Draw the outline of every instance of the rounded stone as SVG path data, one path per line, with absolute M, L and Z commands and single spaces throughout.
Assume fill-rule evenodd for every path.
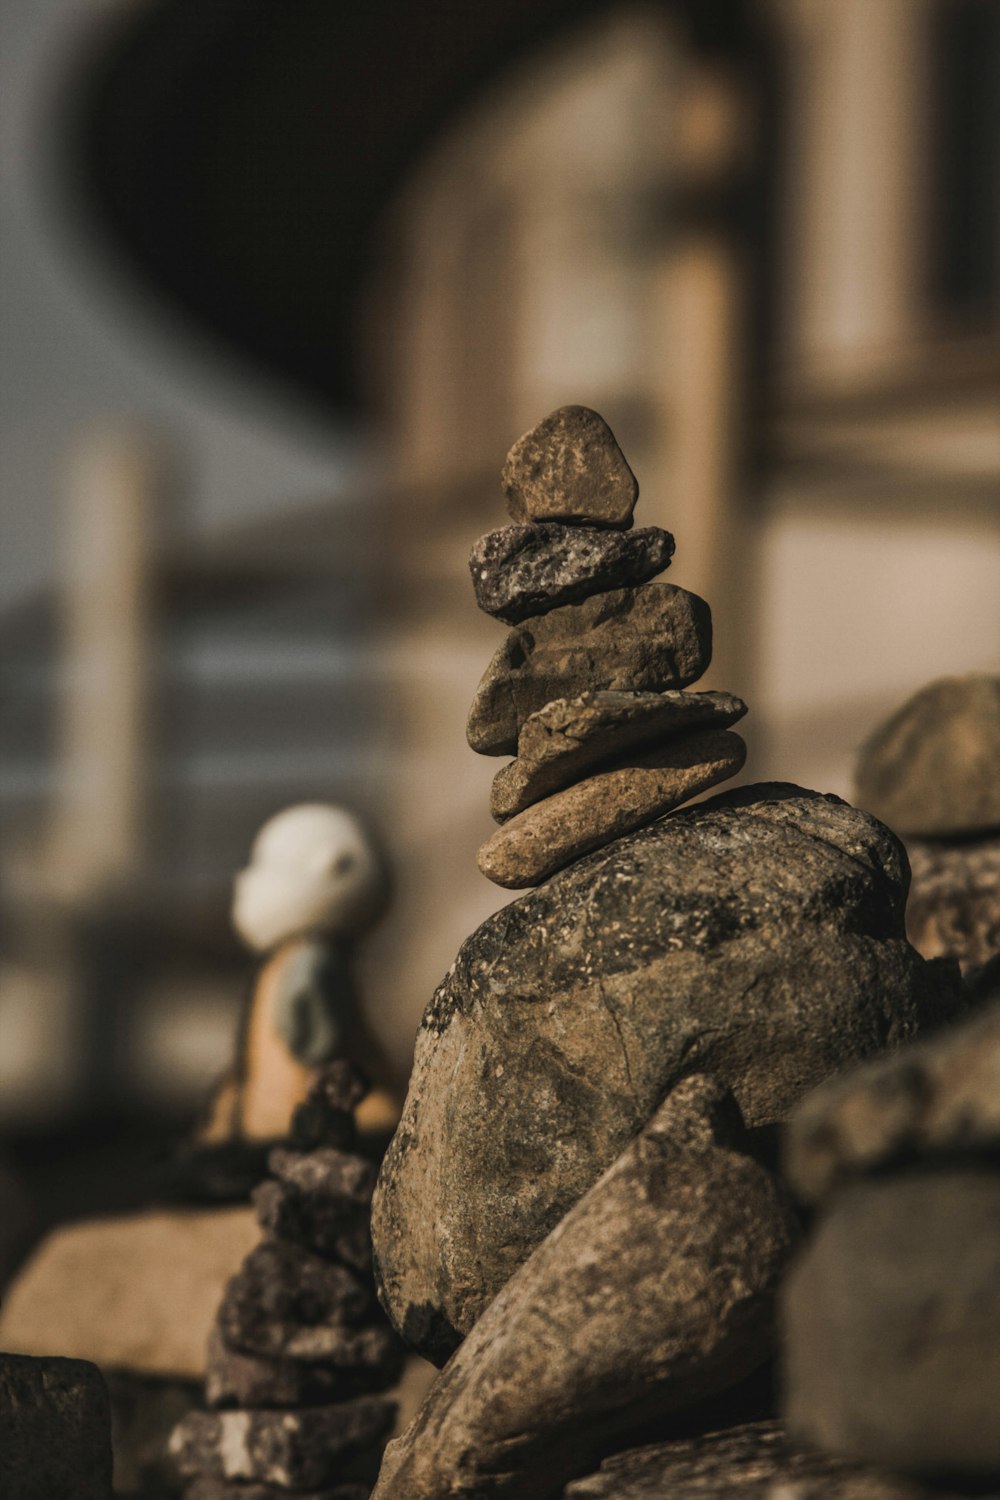
M 707 1071 L 733 1090 L 749 1127 L 775 1125 L 807 1090 L 851 1062 L 895 1045 L 959 1004 L 954 966 L 927 964 L 902 934 L 907 868 L 901 843 L 875 819 L 838 801 L 788 786 L 742 788 L 671 816 L 592 854 L 495 914 L 469 938 L 423 1016 L 405 1112 L 383 1164 L 373 1206 L 373 1241 L 380 1297 L 403 1339 L 435 1362 L 447 1357 L 509 1277 L 649 1119 L 669 1088 L 694 1071 Z
M 596 412 L 584 406 L 570 405 L 558 409 L 514 443 L 505 461 L 501 481 L 513 521 L 562 521 L 624 529 L 630 526 L 639 486 L 607 422 Z

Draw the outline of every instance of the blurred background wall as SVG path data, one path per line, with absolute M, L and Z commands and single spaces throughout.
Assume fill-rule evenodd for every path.
M 607 416 L 640 480 L 640 520 L 676 533 L 671 579 L 709 598 L 717 626 L 711 685 L 747 698 L 748 779 L 786 779 L 849 796 L 854 750 L 897 703 L 933 676 L 996 668 L 1000 644 L 1000 8 L 991 0 L 755 0 L 694 4 L 497 4 L 485 14 L 385 0 L 349 17 L 338 6 L 167 0 L 103 9 L 67 0 L 4 0 L 4 543 L 0 568 L 0 810 L 0 1115 L 16 1148 L 57 1155 L 80 1122 L 100 1120 L 106 1141 L 150 1123 L 181 1128 L 228 1057 L 250 966 L 227 927 L 228 885 L 262 819 L 292 800 L 345 800 L 373 820 L 394 868 L 396 903 L 363 954 L 369 1011 L 405 1078 L 416 1020 L 464 935 L 508 898 L 475 871 L 495 764 L 466 749 L 464 713 L 501 630 L 475 609 L 465 563 L 472 540 L 505 520 L 497 475 L 509 443 L 558 404 L 584 402 Z

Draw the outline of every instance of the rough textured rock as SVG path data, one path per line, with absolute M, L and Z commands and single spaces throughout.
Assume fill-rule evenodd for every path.
M 477 603 L 483 611 L 511 625 L 595 594 L 645 582 L 668 568 L 675 549 L 672 535 L 654 526 L 626 532 L 601 531 L 593 528 L 545 523 L 513 525 L 486 534 L 473 545 L 469 564 Z
M 785 1139 L 786 1171 L 795 1189 L 805 1200 L 819 1200 L 850 1177 L 901 1166 L 931 1155 L 1000 1153 L 1000 1002 L 928 1038 L 825 1084 L 808 1096 L 795 1111 Z
M 953 843 L 906 840 L 913 879 L 907 909 L 907 930 L 911 941 L 925 957 L 947 956 L 957 959 L 964 968 L 985 963 L 1000 947 L 1000 836 Z
M 0 1353 L 0 1493 L 8 1500 L 112 1500 L 111 1420 L 108 1393 L 99 1369 L 88 1362 L 62 1358 L 36 1358 Z
M 351 1460 L 357 1457 L 366 1468 L 371 1463 L 367 1450 L 390 1433 L 395 1417 L 395 1404 L 376 1396 L 327 1407 L 313 1407 L 298 1412 L 262 1410 L 192 1412 L 174 1429 L 168 1449 L 181 1475 L 214 1477 L 228 1480 L 257 1482 L 297 1490 L 314 1488 L 360 1477 L 350 1472 Z
M 356 1139 L 354 1112 L 368 1092 L 368 1084 L 353 1065 L 345 1059 L 333 1059 L 319 1071 L 306 1099 L 295 1109 L 291 1124 L 291 1142 L 299 1150 L 311 1150 L 318 1147 L 350 1148 Z
M 853 1185 L 835 1200 L 791 1274 L 784 1295 L 785 1399 L 790 1430 L 806 1442 L 905 1472 L 1000 1477 L 1000 1171 L 955 1167 Z
M 508 822 L 481 847 L 476 860 L 482 873 L 499 885 L 515 889 L 535 885 L 574 860 L 659 817 L 699 793 L 736 774 L 745 762 L 746 746 L 734 732 L 708 730 L 669 741 L 666 745 L 633 752 L 628 758 L 534 804 Z
M 209 1406 L 278 1407 L 318 1405 L 337 1401 L 353 1395 L 387 1389 L 400 1378 L 404 1353 L 394 1333 L 384 1325 L 342 1330 L 340 1341 L 323 1365 L 298 1360 L 255 1356 L 229 1349 L 216 1330 L 210 1339 L 204 1396 Z
M 643 692 L 591 692 L 572 699 L 555 699 L 524 722 L 518 739 L 517 758 L 499 770 L 491 787 L 491 813 L 499 823 L 609 761 L 618 761 L 629 751 L 663 742 L 695 729 L 728 727 L 748 711 L 741 700 L 730 693 L 669 691 L 661 693 Z
M 1000 830 L 1000 677 L 982 676 L 943 679 L 930 685 L 909 700 L 862 748 L 856 774 L 856 801 L 904 835 L 943 837 Z
M 901 1477 L 824 1455 L 790 1440 L 780 1422 L 764 1420 L 679 1440 L 650 1444 L 628 1450 L 606 1459 L 597 1473 L 568 1485 L 564 1500 L 680 1500 L 797 1500 L 960 1500 L 953 1492 L 927 1488 Z
M 331 1148 L 321 1148 L 303 1154 L 281 1150 L 271 1152 L 270 1167 L 276 1179 L 263 1183 L 254 1191 L 253 1200 L 260 1224 L 271 1234 L 300 1243 L 365 1274 L 370 1268 L 369 1206 L 376 1176 L 376 1167 L 365 1158 Z
M 6 1294 L 0 1314 L 0 1347 L 27 1353 L 65 1355 L 92 1360 L 103 1367 L 199 1379 L 204 1373 L 206 1344 L 224 1288 L 260 1235 L 251 1209 L 241 1208 L 153 1211 L 62 1226 L 52 1231 L 22 1268 Z
M 364 1285 L 344 1266 L 333 1264 L 285 1241 L 265 1241 L 254 1249 L 228 1285 L 218 1313 L 219 1328 L 226 1344 L 233 1348 L 267 1356 L 316 1359 L 327 1358 L 342 1339 L 344 1325 L 356 1324 L 367 1312 L 372 1301 Z
M 430 1391 L 413 1425 L 386 1451 L 375 1500 L 435 1500 L 516 1496 L 526 1500 L 549 1495 L 586 1464 L 598 1445 L 624 1428 L 687 1406 L 741 1379 L 765 1359 L 770 1349 L 775 1289 L 794 1236 L 793 1220 L 775 1178 L 743 1151 L 743 1129 L 732 1095 L 708 1078 L 694 1075 L 679 1084 L 639 1135 L 542 1243 L 498 1295 Z
M 926 964 L 902 938 L 907 863 L 899 841 L 877 821 L 837 800 L 789 786 L 744 787 L 677 813 L 588 857 L 492 916 L 467 940 L 423 1017 L 404 1115 L 383 1164 L 373 1206 L 374 1250 L 384 1304 L 407 1343 L 441 1363 L 520 1264 L 648 1120 L 667 1090 L 695 1069 L 710 1072 L 732 1088 L 751 1127 L 781 1122 L 804 1092 L 850 1063 L 900 1043 L 960 1004 L 954 966 Z
M 510 515 L 514 521 L 565 521 L 619 528 L 629 527 L 639 487 L 607 423 L 599 414 L 586 407 L 573 405 L 557 409 L 514 444 L 507 456 L 501 477 Z
M 477 690 L 469 716 L 466 735 L 471 748 L 485 754 L 514 754 L 524 720 L 554 699 L 572 697 L 594 690 L 660 690 L 681 688 L 703 676 L 711 661 L 711 615 L 708 605 L 697 596 L 672 585 L 654 583 L 594 596 L 578 604 L 563 606 L 513 629 L 492 659 Z

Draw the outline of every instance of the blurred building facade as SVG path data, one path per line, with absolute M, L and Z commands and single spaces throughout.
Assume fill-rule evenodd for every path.
M 582 401 L 607 416 L 640 480 L 639 519 L 676 533 L 672 580 L 710 599 L 718 644 L 708 684 L 747 698 L 748 779 L 785 779 L 848 795 L 854 749 L 895 704 L 933 676 L 996 668 L 1000 650 L 1000 179 L 995 11 L 972 0 L 760 0 L 761 51 L 751 57 L 699 48 L 669 7 L 615 4 L 493 81 L 418 163 L 382 225 L 366 311 L 367 380 L 377 421 L 378 469 L 355 496 L 220 532 L 213 547 L 165 547 L 123 557 L 125 576 L 149 569 L 151 610 L 127 628 L 146 643 L 144 679 L 127 653 L 119 665 L 122 755 L 143 694 L 151 694 L 154 743 L 131 753 L 153 819 L 115 865 L 158 961 L 137 982 L 152 1057 L 174 1035 L 180 1075 L 206 1069 L 224 1044 L 238 964 L 222 933 L 227 879 L 264 815 L 302 797 L 350 800 L 377 821 L 396 875 L 396 908 L 365 958 L 373 1019 L 405 1069 L 416 1019 L 464 935 L 508 898 L 476 873 L 473 853 L 489 829 L 488 784 L 497 766 L 466 749 L 464 714 L 501 629 L 475 609 L 465 561 L 473 538 L 505 521 L 498 474 L 509 443 L 557 405 Z M 54 654 L 35 613 L 19 633 L 13 615 L 0 640 L 24 687 L 5 774 L 10 788 L 34 765 L 33 794 L 6 797 L 21 849 L 61 848 L 80 811 L 52 794 L 54 765 L 88 743 L 86 695 L 62 714 L 70 736 L 55 734 Z M 19 992 L 35 996 L 37 944 Z M 133 804 L 108 792 L 120 822 Z M 86 605 L 73 638 L 83 650 Z M 109 846 L 115 818 L 100 818 Z

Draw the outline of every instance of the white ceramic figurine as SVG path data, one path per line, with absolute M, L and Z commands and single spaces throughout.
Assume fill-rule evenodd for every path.
M 392 1128 L 395 1112 L 384 1055 L 360 1012 L 352 976 L 352 951 L 356 938 L 378 918 L 386 903 L 386 876 L 375 846 L 355 816 L 339 806 L 304 803 L 284 810 L 264 824 L 253 845 L 249 865 L 236 876 L 232 916 L 239 937 L 266 959 L 254 984 L 242 1030 L 236 1069 L 218 1089 L 200 1139 L 206 1144 L 234 1139 L 267 1140 L 287 1135 L 292 1112 L 306 1096 L 315 1068 L 337 1056 L 346 1056 L 368 1074 L 374 1086 L 358 1113 L 361 1128 Z

